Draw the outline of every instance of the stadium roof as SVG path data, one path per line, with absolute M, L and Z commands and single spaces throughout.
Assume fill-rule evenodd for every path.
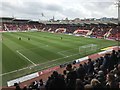
M 118 25 L 118 22 L 116 22 L 110 21 L 110 24 L 113 24 Z
M 0 19 L 9 20 L 11 20 L 15 18 L 7 17 L 0 17 Z
M 20 19 L 13 19 L 13 21 L 17 21 L 28 22 L 30 20 Z
M 118 25 L 118 20 L 117 19 L 109 20 L 99 20 L 101 19 L 95 20 L 82 20 L 76 21 L 72 20 L 64 21 L 66 20 L 54 21 L 35 21 L 27 19 L 22 19 L 7 17 L 0 17 L 0 22 L 9 22 L 20 23 L 18 22 L 23 23 L 37 23 L 50 24 L 68 24 L 81 25 L 85 24 L 88 25 L 92 25 L 90 24 L 95 25 L 99 25 L 97 24 L 104 25 L 110 24 L 113 25 L 111 24 Z

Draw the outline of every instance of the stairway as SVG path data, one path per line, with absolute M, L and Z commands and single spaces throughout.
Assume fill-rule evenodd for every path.
M 91 35 L 93 32 L 93 31 L 95 28 L 93 26 L 92 30 L 91 30 L 85 35 L 87 36 Z
M 7 27 L 5 23 L 4 25 L 5 29 L 5 31 L 9 31 L 8 32 L 10 31 Z
M 112 27 L 109 31 L 104 34 L 104 37 L 108 38 L 110 36 L 112 29 Z

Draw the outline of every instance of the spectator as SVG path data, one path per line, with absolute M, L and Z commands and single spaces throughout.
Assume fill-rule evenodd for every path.
M 58 89 L 65 90 L 66 89 L 66 85 L 64 79 L 60 76 L 62 75 L 57 74 L 59 73 L 55 71 L 53 73 L 53 79 L 52 79 L 48 88 L 48 90 L 60 90 Z
M 90 82 L 90 81 L 87 75 L 84 77 L 84 85 L 91 83 Z
M 51 84 L 52 77 L 48 77 L 48 79 L 45 86 L 46 90 L 49 90 L 50 82 Z
M 104 59 L 102 65 L 102 70 L 105 72 L 103 73 L 107 73 L 107 69 L 108 71 L 110 67 L 110 54 L 105 54 Z
M 106 84 L 106 88 L 119 88 L 119 86 L 118 82 L 115 81 L 115 79 L 114 74 L 110 73 L 108 75 L 107 73 L 106 82 L 107 80 Z
M 105 77 L 104 72 L 100 70 L 97 75 L 96 77 L 100 82 L 103 87 L 105 84 Z
M 21 89 L 18 83 L 15 83 L 14 86 L 16 87 L 15 90 L 21 90 Z
M 91 84 L 87 84 L 84 86 L 84 90 L 93 90 L 93 88 Z
M 91 59 L 88 59 L 88 74 L 93 74 L 94 70 L 93 61 L 92 63 Z
M 30 84 L 28 88 L 27 87 L 26 85 L 23 89 L 24 90 L 60 90 L 58 89 L 63 90 L 94 90 L 98 88 L 108 88 L 106 89 L 112 88 L 116 88 L 114 89 L 120 88 L 119 86 L 120 80 L 120 64 L 118 63 L 114 63 L 114 65 L 113 69 L 110 69 L 112 65 L 110 59 L 111 61 L 111 57 L 115 51 L 114 50 L 112 54 L 107 54 L 103 57 L 98 59 L 95 61 L 91 61 L 91 59 L 88 59 L 88 64 L 86 63 L 83 64 L 85 65 L 80 64 L 78 70 L 76 66 L 75 70 L 72 66 L 72 64 L 68 64 L 66 68 L 67 69 L 63 71 L 63 75 L 57 73 L 59 72 L 55 71 L 54 71 L 48 79 L 46 83 L 46 85 L 44 85 L 42 78 L 39 82 L 35 81 Z M 16 86 L 16 90 L 21 90 L 21 89 L 17 83 L 14 85 Z M 117 54 L 117 59 L 118 57 L 118 53 L 120 52 L 116 52 Z M 103 60 L 101 63 L 100 60 Z M 86 73 L 87 70 L 87 75 Z M 108 72 L 107 70 L 108 68 Z M 106 75 L 106 79 L 105 77 Z
M 38 90 L 44 90 L 45 86 L 42 79 L 40 79 L 40 81 L 38 83 Z
M 114 50 L 112 50 L 112 54 L 110 56 L 110 64 L 109 71 L 112 70 L 113 70 L 114 66 L 114 65 L 118 63 L 117 58 L 116 51 Z
M 83 66 L 85 70 L 85 74 L 86 73 L 88 72 L 88 66 L 86 62 L 85 61 Z
M 80 64 L 79 67 L 76 72 L 77 72 L 77 74 L 78 78 L 80 78 L 83 82 L 84 77 L 86 73 L 85 74 L 85 69 L 84 69 L 82 64 Z
M 28 90 L 27 85 L 25 85 L 22 90 Z
M 67 90 L 75 90 L 75 87 L 77 76 L 76 70 L 75 72 L 72 68 L 72 65 L 70 64 L 68 64 L 66 68 L 69 72 L 68 72 L 67 76 L 66 81 Z
M 103 88 L 100 82 L 96 79 L 92 79 L 91 82 L 91 84 L 93 88 L 93 90 L 96 90 L 98 88 Z
M 76 86 L 75 90 L 84 90 L 84 86 L 83 82 L 79 79 L 76 79 Z

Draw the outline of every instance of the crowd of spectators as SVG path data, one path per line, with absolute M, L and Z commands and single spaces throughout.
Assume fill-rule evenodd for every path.
M 43 29 L 43 24 L 37 24 L 39 23 L 35 24 L 37 23 L 34 24 L 30 24 L 32 23 L 28 24 L 27 23 L 25 24 L 24 24 L 20 23 L 22 24 L 9 23 L 4 23 L 3 25 L 2 23 L 2 28 L 0 28 L 4 30 L 2 31 L 25 31 L 33 29 Z
M 112 89 L 116 89 L 115 90 L 120 88 L 120 50 L 116 51 L 114 50 L 110 53 L 105 54 L 103 57 L 98 58 L 95 60 L 88 59 L 87 62 L 81 63 L 80 61 L 79 66 L 80 67 L 73 67 L 73 65 L 71 64 L 67 64 L 65 69 L 62 74 L 58 73 L 57 71 L 53 71 L 53 72 L 49 78 L 48 76 L 48 80 L 44 82 L 41 78 L 39 81 L 35 81 L 30 84 L 31 85 L 26 86 L 22 89 L 19 86 L 19 84 L 16 84 L 16 90 L 93 90 L 100 88 Z
M 27 30 L 36 29 L 40 31 L 55 32 L 57 29 L 62 28 L 66 29 L 66 32 L 63 32 L 59 31 L 62 33 L 69 33 L 73 34 L 76 30 L 87 30 L 91 31 L 91 34 L 89 36 L 95 37 L 98 38 L 104 38 L 102 37 L 113 39 L 118 39 L 119 36 L 120 38 L 120 26 L 116 25 L 98 25 L 100 24 L 96 25 L 91 25 L 93 24 L 89 25 L 79 25 L 63 24 L 50 24 L 34 23 L 26 23 L 24 24 L 20 23 L 22 24 L 8 23 L 4 23 L 2 26 L 3 31 L 12 31 L 17 30 L 22 31 Z M 87 33 L 85 32 L 79 32 L 75 34 L 80 34 L 87 35 Z M 59 32 L 58 30 L 56 33 Z

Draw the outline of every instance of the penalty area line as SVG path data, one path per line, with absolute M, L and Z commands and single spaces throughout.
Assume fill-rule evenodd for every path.
M 28 58 L 20 52 L 21 51 L 16 50 L 17 53 L 23 57 L 28 61 L 34 65 L 35 66 L 37 65 Z

